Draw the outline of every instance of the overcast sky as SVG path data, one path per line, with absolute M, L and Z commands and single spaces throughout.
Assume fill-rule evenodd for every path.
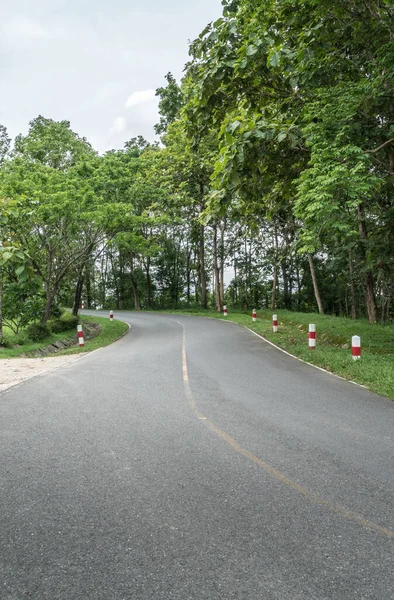
M 78 134 L 86 137 L 100 153 L 111 148 L 121 148 L 126 140 L 140 134 L 150 140 L 154 139 L 153 125 L 158 122 L 157 105 L 153 90 L 165 84 L 164 75 L 170 71 L 179 79 L 188 57 L 188 40 L 194 40 L 207 23 L 221 16 L 221 0 L 0 0 L 0 123 L 6 126 L 11 136 L 27 131 L 29 121 L 40 114 L 56 120 L 67 119 Z

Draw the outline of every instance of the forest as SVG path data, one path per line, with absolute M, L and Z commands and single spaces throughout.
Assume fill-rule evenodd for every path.
M 136 309 L 214 308 L 221 312 L 224 304 L 236 309 L 284 309 L 367 319 L 371 323 L 391 323 L 394 314 L 394 7 L 389 0 L 224 0 L 222 17 L 207 26 L 192 44 L 181 82 L 168 73 L 163 87 L 158 88 L 160 119 L 155 129 L 159 142 L 149 143 L 140 136 L 126 142 L 123 149 L 115 149 L 100 155 L 85 138 L 72 131 L 70 123 L 39 116 L 30 123 L 28 133 L 11 140 L 4 123 L 0 128 L 0 323 L 17 332 L 31 322 L 47 323 L 60 307 L 72 307 L 76 315 L 83 299 L 87 308 Z

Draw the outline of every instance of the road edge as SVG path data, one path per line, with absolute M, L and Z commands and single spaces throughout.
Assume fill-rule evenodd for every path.
M 325 373 L 337 378 L 341 380 L 352 384 L 364 389 L 371 393 L 376 395 L 382 398 L 385 398 L 391 401 L 393 401 L 385 396 L 381 395 L 364 385 L 351 380 L 318 366 L 292 354 L 272 342 L 260 334 L 254 331 L 245 325 L 236 322 L 229 319 L 217 319 L 213 317 L 204 316 L 196 315 L 179 315 L 182 316 L 203 318 L 219 322 L 226 323 L 230 323 L 236 325 L 245 329 L 258 337 L 268 344 L 290 357 Z M 171 313 L 175 315 L 177 313 Z
M 66 366 L 70 365 L 103 349 L 107 347 L 111 346 L 130 332 L 131 328 L 131 324 L 127 322 L 120 319 L 116 319 L 128 325 L 128 329 L 124 332 L 110 344 L 101 347 L 94 350 L 82 353 L 77 353 L 69 356 L 76 356 L 65 364 L 60 364 L 53 367 L 43 372 L 34 374 L 21 381 L 16 382 L 11 384 L 5 389 L 0 392 L 0 397 L 6 394 L 11 390 L 24 384 L 28 381 L 35 378 L 40 377 Z

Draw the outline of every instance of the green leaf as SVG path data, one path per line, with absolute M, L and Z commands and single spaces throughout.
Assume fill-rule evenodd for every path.
M 233 134 L 237 128 L 241 125 L 240 121 L 237 120 L 230 124 L 230 130 Z
M 246 48 L 246 52 L 247 56 L 252 56 L 258 52 L 258 48 L 253 44 L 251 45 L 250 45 Z
M 269 58 L 269 65 L 273 67 L 278 67 L 280 63 L 280 53 L 276 51 L 275 51 L 273 52 L 272 52 Z

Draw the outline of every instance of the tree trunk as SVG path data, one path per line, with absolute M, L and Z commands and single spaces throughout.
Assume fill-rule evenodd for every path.
M 1 344 L 3 336 L 3 273 L 0 269 L 0 344 Z
M 177 309 L 178 297 L 178 270 L 177 265 L 178 259 L 177 261 L 178 255 L 178 248 L 175 243 L 175 239 L 174 241 L 174 252 L 173 271 L 172 294 L 172 296 L 173 308 Z
M 116 309 L 119 310 L 120 306 L 120 294 L 118 278 L 115 267 L 114 262 L 114 258 L 112 253 L 110 253 L 111 268 L 115 287 L 116 303 Z
M 315 269 L 314 267 L 312 255 L 308 252 L 308 258 L 310 269 L 313 285 L 315 297 L 317 303 L 318 309 L 320 314 L 324 314 L 324 310 L 318 286 Z
M 104 252 L 103 254 L 101 268 L 101 274 L 102 296 L 102 307 L 105 307 L 106 299 L 106 294 L 107 272 L 107 265 L 108 263 L 107 252 Z
M 201 305 L 203 309 L 207 309 L 207 283 L 205 267 L 205 228 L 202 224 L 200 228 L 199 253 L 199 268 L 200 274 L 201 296 Z
M 146 276 L 147 302 L 147 307 L 150 308 L 152 303 L 152 285 L 150 273 L 151 260 L 148 256 L 145 264 Z
M 187 256 L 186 273 L 187 295 L 187 303 L 188 307 L 190 305 L 191 293 L 191 267 L 190 269 L 191 260 L 192 248 L 188 246 L 187 247 Z
M 81 304 L 82 292 L 83 288 L 84 276 L 84 269 L 82 268 L 79 274 L 76 286 L 74 298 L 74 302 L 72 312 L 73 315 L 76 316 L 78 315 L 79 308 Z M 89 307 L 89 303 L 87 306 Z
M 225 261 L 224 242 L 224 236 L 226 224 L 225 220 L 221 227 L 220 250 L 220 294 L 221 304 L 223 305 L 225 300 L 224 299 L 224 265 Z
M 301 283 L 299 266 L 297 263 L 296 271 L 297 289 L 297 305 L 298 311 L 300 311 L 301 305 Z
M 214 278 L 215 286 L 214 284 L 215 294 L 216 308 L 217 312 L 222 312 L 223 308 L 222 301 L 220 293 L 220 271 L 218 266 L 217 245 L 217 225 L 214 226 L 213 245 L 213 268 Z
M 283 294 L 284 292 L 283 299 L 284 305 L 286 309 L 290 309 L 289 300 L 289 279 L 288 277 L 286 261 L 282 259 L 281 264 L 282 273 L 283 281 Z
M 52 289 L 51 290 L 50 285 L 49 283 L 47 288 L 46 295 L 46 303 L 44 313 L 41 321 L 45 326 L 51 315 L 52 304 L 57 292 L 56 289 Z
M 88 266 L 88 267 L 85 273 L 85 282 L 86 294 L 87 306 L 88 308 L 92 306 L 92 299 L 91 278 L 91 267 L 90 260 Z
M 234 256 L 234 300 L 234 301 L 235 306 L 238 302 L 238 291 L 237 272 L 237 266 L 235 254 Z
M 278 243 L 277 234 L 275 230 L 274 241 L 274 264 L 273 281 L 273 285 L 271 301 L 271 309 L 275 311 L 276 305 L 276 295 L 278 275 Z
M 356 286 L 353 267 L 352 256 L 351 252 L 349 252 L 349 270 L 350 278 L 351 300 L 351 315 L 352 319 L 357 319 L 359 316 L 359 305 Z
M 294 274 L 294 258 L 290 247 L 290 261 L 288 274 L 289 284 L 289 309 L 292 310 L 293 306 L 293 296 Z M 294 240 L 294 235 L 291 240 L 292 244 Z
M 196 269 L 192 269 L 191 272 L 191 277 L 193 285 L 194 291 L 194 297 L 195 303 L 199 303 L 199 292 L 201 287 L 199 275 L 198 268 Z M 194 248 L 193 263 L 194 265 L 198 265 L 198 251 L 196 247 Z
M 134 274 L 134 258 L 132 252 L 130 255 L 130 270 L 131 282 L 133 291 L 134 299 L 134 306 L 136 311 L 140 311 L 140 304 L 137 285 Z
M 369 268 L 365 273 L 364 286 L 365 303 L 367 310 L 368 321 L 372 323 L 377 323 L 377 307 L 374 289 L 374 280 L 372 272 Z M 364 213 L 364 209 L 361 203 L 358 207 L 359 233 L 360 237 L 364 244 L 368 241 L 368 235 Z M 365 260 L 367 263 L 367 252 L 364 245 L 364 252 Z
M 374 290 L 374 279 L 371 271 L 367 271 L 365 279 L 365 300 L 367 309 L 368 319 L 370 323 L 377 323 L 377 308 L 375 295 Z
M 219 271 L 220 283 L 220 295 L 221 303 L 224 304 L 224 266 L 222 263 Z
M 271 301 L 271 309 L 274 310 L 275 310 L 276 304 L 276 299 L 277 279 L 277 263 L 275 262 L 274 266 L 273 281 L 273 285 Z
M 125 288 L 124 271 L 124 257 L 122 251 L 119 251 L 118 257 L 119 263 L 119 309 L 123 309 L 124 307 L 124 297 L 125 293 L 124 286 Z

